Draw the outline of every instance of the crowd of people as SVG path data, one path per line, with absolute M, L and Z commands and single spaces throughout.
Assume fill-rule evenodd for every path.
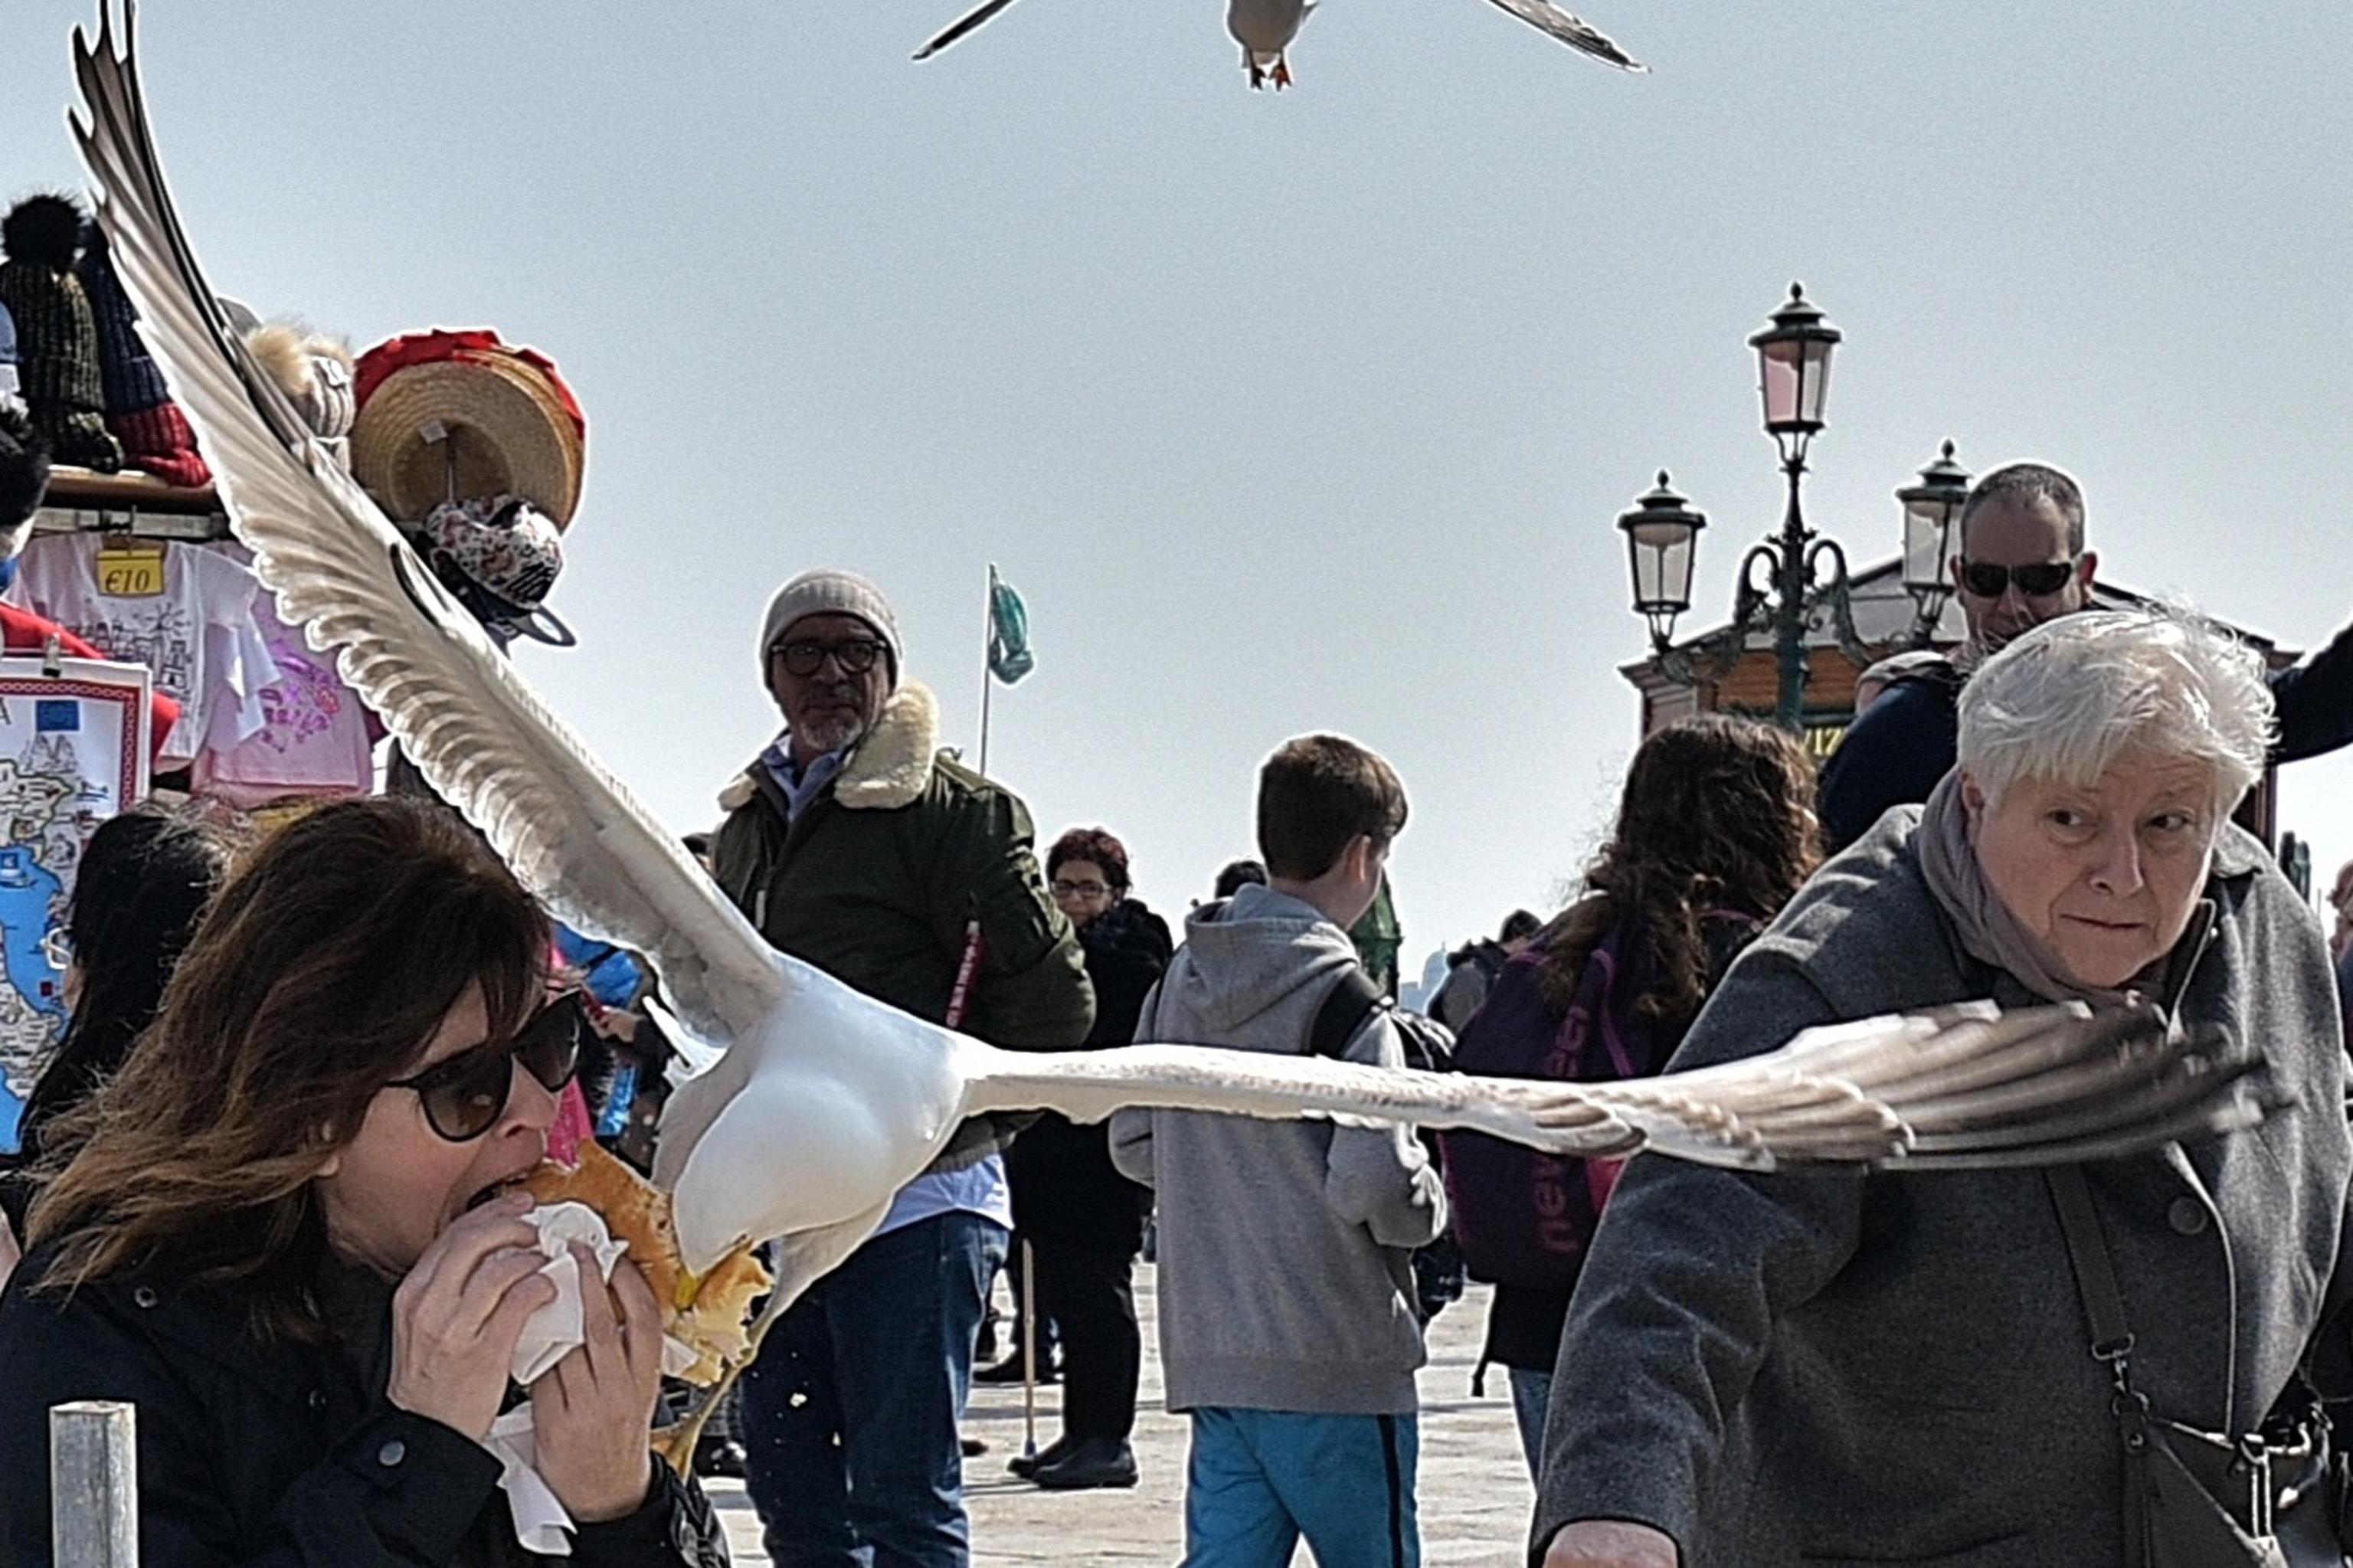
M 702 863 L 765 940 L 902 1009 L 1009 1049 L 1078 1050 L 1150 1041 L 1522 1078 L 1627 1079 L 1757 1055 L 1817 1026 L 1978 1001 L 2140 1010 L 2234 1044 L 2269 1115 L 2232 1135 L 2050 1170 L 1736 1171 L 1662 1159 L 1561 1159 L 1470 1134 L 1126 1109 L 1100 1124 L 993 1116 L 966 1122 L 866 1242 L 781 1315 L 744 1378 L 727 1436 L 776 1564 L 958 1568 L 972 1556 L 961 1422 L 975 1378 L 1059 1380 L 1062 1430 L 1010 1468 L 1048 1491 L 1132 1487 L 1142 1350 L 1134 1275 L 1150 1233 L 1167 1407 L 1189 1423 L 1183 1560 L 1196 1568 L 1282 1568 L 1303 1542 L 1325 1568 L 1395 1568 L 1420 1561 L 1419 1373 L 1448 1270 L 1490 1284 L 1482 1363 L 1503 1367 L 1536 1501 L 1525 1553 L 1542 1568 L 2337 1562 L 2344 1492 L 2326 1401 L 2353 1392 L 2353 1341 L 2337 1318 L 2353 1173 L 2337 960 L 2353 969 L 2353 874 L 2338 881 L 2336 943 L 2233 812 L 2267 768 L 2353 740 L 2353 635 L 2277 673 L 2193 613 L 2094 607 L 2081 491 L 2057 469 L 2021 463 L 1978 483 L 1951 565 L 1969 641 L 1873 673 L 1856 724 L 1823 774 L 1783 731 L 1725 715 L 1669 724 L 1637 749 L 1603 845 L 1556 914 L 1518 911 L 1456 954 L 1425 1018 L 1395 1007 L 1378 916 L 1409 793 L 1388 761 L 1332 734 L 1285 741 L 1257 775 L 1256 859 L 1229 864 L 1176 933 L 1134 894 L 1129 843 L 1100 826 L 1039 842 L 1023 800 L 945 752 L 884 590 L 846 571 L 807 572 L 776 594 L 755 651 L 782 727 L 723 794 Z M 595 971 L 625 957 L 566 942 L 482 842 L 429 800 L 375 798 L 327 804 L 255 844 L 167 810 L 125 814 L 91 840 L 69 917 L 72 1023 L 36 1088 L 0 1197 L 0 1558 L 50 1562 L 47 1411 L 72 1398 L 137 1403 L 142 1552 L 155 1565 L 526 1563 L 491 1430 L 527 1406 L 540 1473 L 586 1565 L 723 1563 L 723 1535 L 699 1483 L 648 1452 L 663 1398 L 658 1305 L 627 1260 L 582 1298 L 582 1346 L 523 1392 L 507 1381 L 518 1335 L 552 1292 L 516 1183 L 572 1119 L 646 1165 L 664 1054 L 599 1018 Z M 976 1367 L 998 1275 L 1015 1280 L 1022 1322 Z

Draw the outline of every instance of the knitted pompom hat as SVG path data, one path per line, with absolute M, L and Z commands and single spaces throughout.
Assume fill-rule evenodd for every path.
M 93 221 L 83 227 L 81 253 L 73 269 L 90 301 L 98 331 L 107 427 L 121 444 L 128 463 L 174 485 L 193 488 L 210 483 L 211 476 L 185 418 L 172 398 L 162 371 L 146 348 L 137 327 L 137 311 L 115 275 L 102 229 Z
M 20 202 L 0 223 L 0 247 L 7 256 L 0 265 L 0 302 L 11 314 L 16 330 L 20 381 L 35 424 L 50 438 L 56 460 L 111 473 L 121 466 L 121 449 L 104 426 L 104 388 L 96 323 L 88 296 L 71 270 L 79 249 L 82 215 L 78 205 L 66 196 L 42 194 Z

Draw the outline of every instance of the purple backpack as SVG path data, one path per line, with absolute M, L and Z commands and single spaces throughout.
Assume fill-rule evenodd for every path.
M 1612 1081 L 1652 1075 L 1662 1068 L 1681 1037 L 1637 1012 L 1655 963 L 1651 944 L 1621 922 L 1588 955 L 1567 1012 L 1556 1015 L 1539 977 L 1545 953 L 1533 948 L 1514 957 L 1458 1038 L 1456 1069 L 1479 1075 L 1577 1082 Z M 1586 1251 L 1624 1161 L 1550 1155 L 1474 1132 L 1439 1133 L 1456 1237 L 1473 1279 L 1529 1290 L 1565 1292 L 1574 1287 Z M 1744 916 L 1709 914 L 1710 937 L 1725 935 L 1721 923 L 1739 922 L 1741 941 L 1757 929 Z

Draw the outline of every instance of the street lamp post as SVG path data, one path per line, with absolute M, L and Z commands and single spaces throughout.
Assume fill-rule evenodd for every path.
M 1788 299 L 1749 343 L 1757 351 L 1764 428 L 1776 442 L 1788 490 L 1781 530 L 1751 548 L 1741 567 L 1734 621 L 1710 660 L 1698 660 L 1671 643 L 1673 620 L 1688 605 L 1696 535 L 1705 520 L 1668 486 L 1666 477 L 1619 521 L 1629 538 L 1635 584 L 1635 609 L 1649 620 L 1654 653 L 1669 678 L 1689 685 L 1722 679 L 1736 662 L 1751 631 L 1771 628 L 1778 662 L 1777 722 L 1792 732 L 1801 731 L 1808 669 L 1805 636 L 1816 586 L 1824 588 L 1839 644 L 1860 666 L 1873 658 L 1853 628 L 1847 562 L 1840 545 L 1808 527 L 1801 508 L 1801 486 L 1812 438 L 1822 429 L 1832 352 L 1842 335 L 1793 282 Z
M 1793 282 L 1788 300 L 1748 343 L 1758 354 L 1765 429 L 1776 440 L 1788 485 L 1788 504 L 1779 537 L 1755 547 L 1741 574 L 1746 584 L 1753 566 L 1764 566 L 1773 585 L 1773 620 L 1778 670 L 1777 720 L 1792 732 L 1800 729 L 1808 664 L 1804 639 L 1809 594 L 1816 578 L 1816 560 L 1826 553 L 1831 558 L 1834 588 L 1842 595 L 1847 578 L 1845 558 L 1834 540 L 1821 539 L 1805 524 L 1801 506 L 1801 484 L 1811 439 L 1822 427 L 1832 351 L 1842 336 L 1803 295 L 1802 285 Z

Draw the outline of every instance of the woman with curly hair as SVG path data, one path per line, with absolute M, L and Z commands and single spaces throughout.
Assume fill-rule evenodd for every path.
M 1733 956 L 1795 893 L 1820 860 L 1810 758 L 1785 732 L 1746 719 L 1710 715 L 1665 726 L 1643 743 L 1630 764 L 1614 831 L 1583 876 L 1582 895 L 1513 959 L 1461 1034 L 1455 1063 L 1464 1071 L 1590 1080 L 1651 1075 L 1660 1071 Z M 1507 1368 L 1524 1447 L 1535 1472 L 1561 1332 L 1584 1254 L 1619 1162 L 1561 1160 L 1472 1135 L 1441 1134 L 1458 1234 L 1473 1276 L 1495 1283 L 1483 1359 Z

